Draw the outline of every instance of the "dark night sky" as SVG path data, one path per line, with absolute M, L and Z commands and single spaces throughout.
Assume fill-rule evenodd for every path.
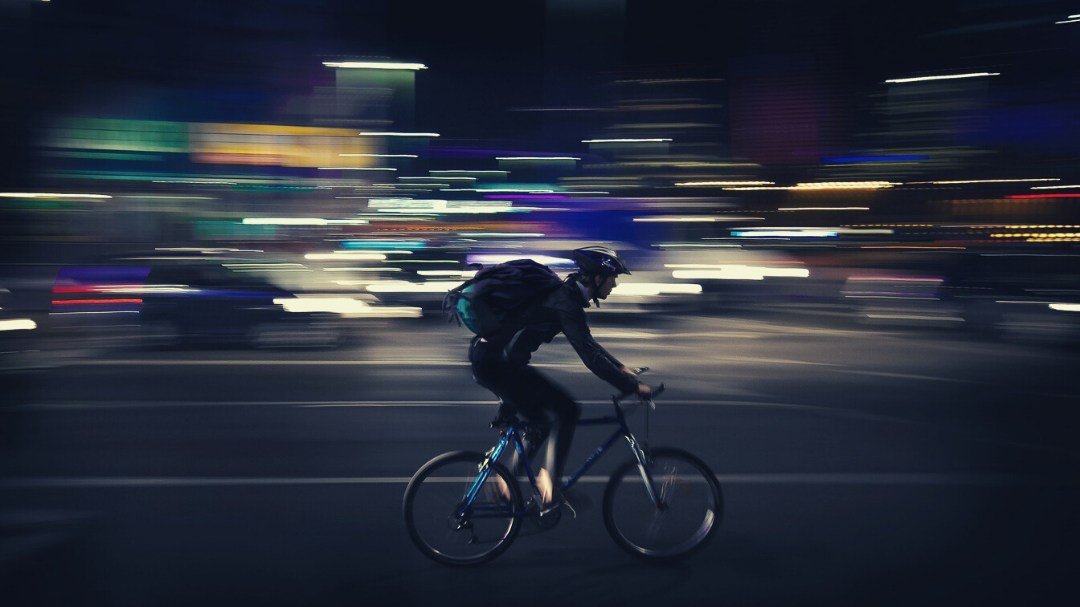
M 418 127 L 444 131 L 458 137 L 512 137 L 526 119 L 508 109 L 544 105 L 545 59 L 553 50 L 579 49 L 584 58 L 596 50 L 596 40 L 554 38 L 546 26 L 544 0 L 468 0 L 461 2 L 389 0 L 200 0 L 147 2 L 139 0 L 56 0 L 29 3 L 25 29 L 8 41 L 10 54 L 27 58 L 32 68 L 8 68 L 9 91 L 25 85 L 35 93 L 34 110 L 67 111 L 124 89 L 170 90 L 191 89 L 266 106 L 276 96 L 300 93 L 327 82 L 330 74 L 318 62 L 333 56 L 381 56 L 424 63 L 431 68 L 418 74 Z M 933 35 L 966 26 L 1040 20 L 1047 24 L 1080 9 L 1065 3 L 1034 0 L 875 2 L 801 2 L 782 0 L 626 0 L 624 65 L 660 67 L 723 79 L 741 57 L 792 54 L 812 57 L 852 89 L 893 77 L 937 70 L 1002 68 L 1025 62 L 1024 73 L 1075 65 L 1077 32 L 1050 25 L 1026 25 L 979 33 Z M 193 103 L 181 100 L 163 112 L 182 113 Z M 159 103 L 161 93 L 147 95 L 143 108 Z M 260 120 L 259 111 L 252 109 L 250 119 Z

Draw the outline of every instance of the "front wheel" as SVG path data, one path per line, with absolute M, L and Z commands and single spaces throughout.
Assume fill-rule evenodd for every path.
M 716 477 L 705 463 L 685 451 L 669 448 L 652 449 L 646 469 L 660 503 L 654 503 L 647 490 L 642 472 L 636 459 L 621 464 L 612 475 L 605 490 L 603 502 L 603 515 L 606 528 L 616 543 L 634 556 L 651 561 L 675 560 L 686 556 L 703 547 L 719 528 L 723 510 L 722 492 Z
M 516 479 L 501 464 L 493 463 L 483 483 L 477 484 L 486 457 L 478 453 L 461 451 L 440 455 L 421 467 L 408 484 L 403 501 L 404 521 L 411 539 L 424 555 L 440 563 L 455 566 L 477 565 L 495 558 L 507 549 L 520 530 L 523 501 Z M 496 477 L 502 478 L 509 493 L 508 497 L 501 493 Z

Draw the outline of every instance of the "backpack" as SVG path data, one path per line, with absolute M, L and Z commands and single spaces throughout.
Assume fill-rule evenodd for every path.
M 529 259 L 519 259 L 480 269 L 473 278 L 447 293 L 444 298 L 442 307 L 449 321 L 455 320 L 480 337 L 490 337 L 500 329 L 508 315 L 558 288 L 563 282 L 556 273 L 546 266 Z

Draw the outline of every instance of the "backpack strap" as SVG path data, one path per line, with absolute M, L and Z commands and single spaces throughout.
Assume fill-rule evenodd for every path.
M 442 301 L 442 309 L 447 319 L 447 323 L 457 321 L 458 327 L 463 325 L 457 313 L 457 308 L 458 302 L 463 295 L 463 291 L 471 286 L 475 283 L 476 279 L 475 277 L 466 281 L 457 287 L 448 291 Z

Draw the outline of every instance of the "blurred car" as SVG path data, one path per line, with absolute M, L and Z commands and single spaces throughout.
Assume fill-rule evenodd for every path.
M 142 255 L 110 259 L 108 265 L 65 266 L 58 271 L 53 291 L 52 316 L 77 315 L 109 316 L 109 321 L 82 322 L 65 319 L 55 324 L 69 328 L 94 325 L 107 340 L 109 334 L 133 335 L 143 345 L 165 347 L 196 343 L 219 343 L 259 347 L 339 345 L 344 336 L 338 315 L 329 312 L 289 310 L 282 302 L 295 298 L 294 294 L 253 273 L 230 268 L 237 261 L 220 256 L 182 255 Z
M 34 356 L 40 351 L 37 341 L 38 323 L 23 310 L 9 310 L 10 290 L 0 286 L 0 377 L 6 378 L 6 382 L 11 382 L 11 375 L 40 367 L 39 356 Z
M 1063 344 L 1080 344 L 1080 272 L 1076 264 L 1077 255 L 1066 251 L 1035 250 L 970 253 L 962 258 L 962 262 L 948 271 L 948 278 L 942 290 L 944 298 L 960 306 L 968 329 L 979 333 L 1011 340 Z
M 1075 266 L 1075 254 L 1034 250 L 1005 252 L 987 251 L 966 251 L 934 266 L 932 275 L 923 268 L 894 268 L 884 271 L 867 271 L 847 278 L 841 293 L 856 319 L 864 324 L 953 328 L 988 337 L 1051 344 L 1080 344 L 1080 275 Z

